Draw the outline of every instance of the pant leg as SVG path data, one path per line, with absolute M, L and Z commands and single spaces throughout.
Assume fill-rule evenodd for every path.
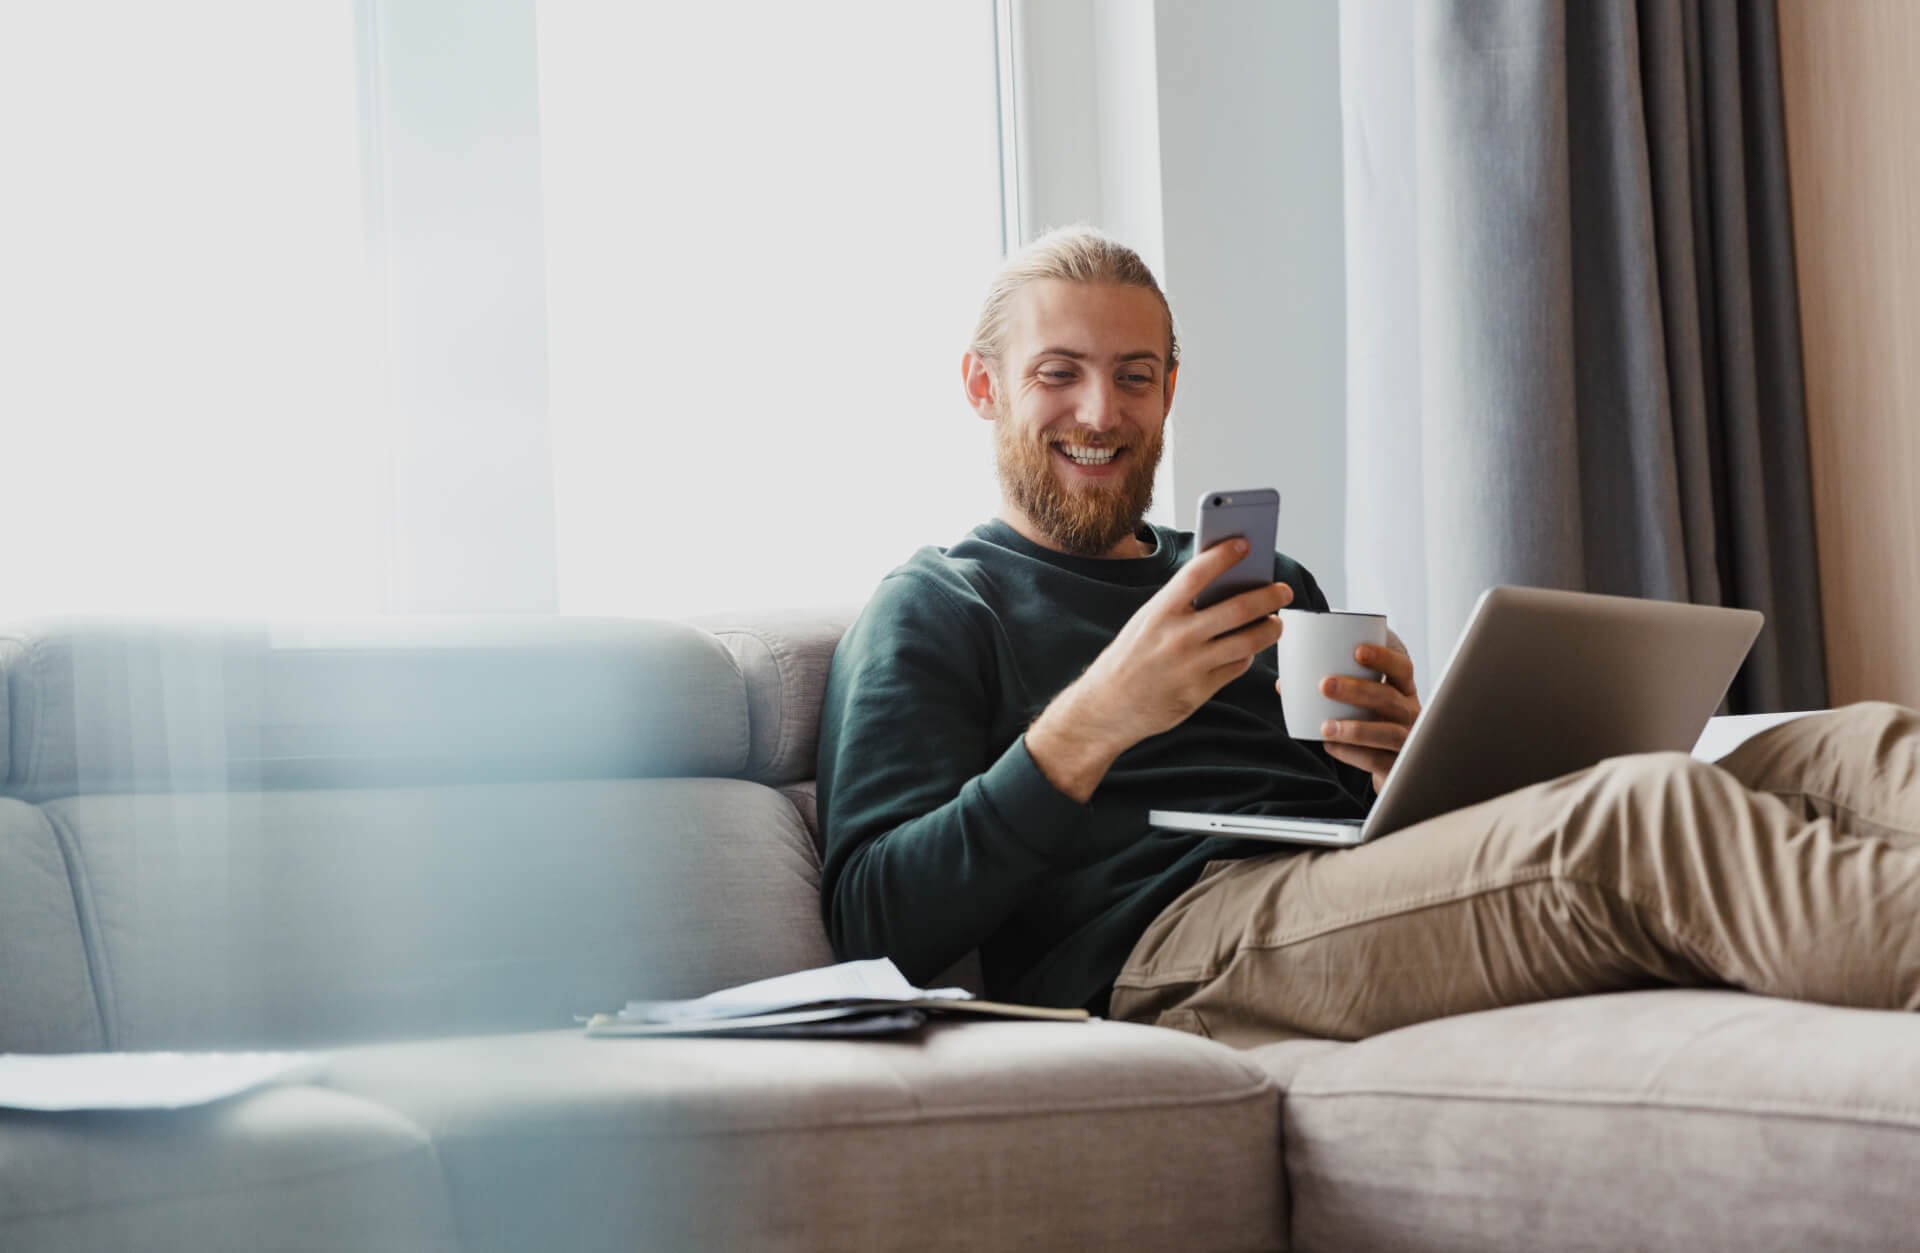
M 1883 702 L 1865 702 L 1777 725 L 1748 740 L 1716 764 L 1752 789 L 1773 794 L 1806 818 L 1828 816 L 1842 833 L 1920 845 L 1920 712 Z
M 1435 1017 L 1557 997 L 1669 984 L 1731 985 L 1770 995 L 1865 1007 L 1920 1009 L 1920 849 L 1842 835 L 1828 816 L 1808 817 L 1771 795 L 1750 791 L 1729 773 L 1679 753 L 1621 758 L 1411 827 L 1355 849 L 1271 855 L 1215 865 L 1148 928 L 1116 982 L 1109 1011 L 1114 1017 L 1181 1027 L 1242 1045 L 1299 1034 L 1351 1040 Z

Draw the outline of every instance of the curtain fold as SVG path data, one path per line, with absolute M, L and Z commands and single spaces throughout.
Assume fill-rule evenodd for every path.
M 1349 378 L 1348 563 L 1354 605 L 1386 609 L 1431 682 L 1481 591 L 1499 582 L 1758 608 L 1769 622 L 1728 698 L 1733 712 L 1820 707 L 1826 698 L 1773 5 L 1724 0 L 1342 0 L 1342 62 L 1346 160 Z

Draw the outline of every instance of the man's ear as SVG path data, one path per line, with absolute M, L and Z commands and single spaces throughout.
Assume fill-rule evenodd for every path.
M 998 382 L 991 364 L 970 349 L 964 354 L 962 364 L 963 384 L 968 402 L 979 416 L 990 421 L 998 415 Z
M 1164 395 L 1163 418 L 1169 413 L 1173 403 L 1179 370 L 1177 365 L 1168 371 Z

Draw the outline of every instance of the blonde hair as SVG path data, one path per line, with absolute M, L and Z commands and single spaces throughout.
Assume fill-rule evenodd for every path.
M 1153 292 L 1166 312 L 1168 331 L 1165 367 L 1169 376 L 1179 363 L 1179 346 L 1170 306 L 1152 271 L 1135 251 L 1090 226 L 1074 225 L 1045 233 L 1008 259 L 991 283 L 969 348 L 997 369 L 1004 344 L 1006 325 L 1014 299 L 1028 283 L 1043 279 L 1144 288 Z

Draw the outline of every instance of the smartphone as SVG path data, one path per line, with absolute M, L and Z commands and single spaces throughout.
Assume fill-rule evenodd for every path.
M 1202 609 L 1243 592 L 1273 583 L 1277 521 L 1280 499 L 1277 490 L 1268 488 L 1236 491 L 1213 491 L 1201 495 L 1198 510 L 1196 555 L 1225 540 L 1241 536 L 1249 542 L 1249 552 L 1226 571 L 1209 583 L 1192 602 L 1195 609 Z

